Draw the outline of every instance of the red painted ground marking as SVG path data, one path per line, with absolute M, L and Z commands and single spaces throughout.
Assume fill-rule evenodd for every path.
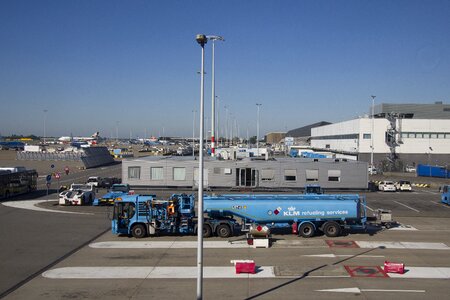
M 389 277 L 383 270 L 381 267 L 377 266 L 345 266 L 345 268 L 351 277 L 369 277 L 373 278 L 377 277 L 378 278 L 382 278 Z
M 344 248 L 359 248 L 359 247 L 354 241 L 340 240 L 325 240 L 329 247 Z

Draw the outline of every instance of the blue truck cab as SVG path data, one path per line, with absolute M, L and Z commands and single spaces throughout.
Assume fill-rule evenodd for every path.
M 197 218 L 195 214 L 195 201 L 193 195 L 179 194 L 173 194 L 168 200 L 157 200 L 155 195 L 126 195 L 116 198 L 114 202 L 112 225 L 112 230 L 113 234 L 120 234 L 131 235 L 136 238 L 142 238 L 149 235 L 168 234 L 177 234 L 184 235 L 195 234 L 197 231 Z M 223 238 L 231 237 L 238 230 L 239 225 L 233 218 L 221 218 L 217 219 L 209 218 L 204 218 L 203 237 L 209 237 L 215 234 Z

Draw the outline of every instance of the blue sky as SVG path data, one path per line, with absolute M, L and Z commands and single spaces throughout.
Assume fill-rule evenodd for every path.
M 76 135 L 89 135 L 98 130 L 103 137 L 116 136 L 117 126 L 121 137 L 151 135 L 192 135 L 192 109 L 199 110 L 201 49 L 194 39 L 197 33 L 222 35 L 227 41 L 216 43 L 216 94 L 219 98 L 220 121 L 225 121 L 225 104 L 238 123 L 241 136 L 256 134 L 256 103 L 261 103 L 261 133 L 289 130 L 323 120 L 333 122 L 345 120 L 367 113 L 371 102 L 370 95 L 376 95 L 376 103 L 432 103 L 436 101 L 450 102 L 450 1 L 362 1 L 99 1 L 93 0 L 37 1 L 1 0 L 0 5 L 0 101 L 1 105 L 0 134 L 30 134 L 43 135 L 45 114 L 47 136 Z M 206 44 L 205 117 L 211 118 L 211 43 Z

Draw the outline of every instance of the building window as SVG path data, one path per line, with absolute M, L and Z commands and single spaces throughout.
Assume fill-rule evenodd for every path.
M 285 169 L 284 174 L 285 181 L 296 181 L 296 170 L 286 170 Z
M 438 133 L 438 138 L 440 139 L 444 139 L 445 137 L 445 133 Z
M 416 133 L 416 138 L 423 138 L 423 133 Z
M 401 133 L 401 137 L 404 138 L 408 138 L 408 133 Z
M 184 181 L 186 176 L 186 172 L 184 167 L 174 167 L 173 170 L 173 180 L 178 181 Z
M 328 181 L 330 181 L 339 182 L 340 180 L 341 175 L 341 171 L 339 170 L 328 170 Z
M 371 134 L 366 133 L 364 134 L 363 135 L 363 139 L 371 139 Z
M 272 169 L 262 169 L 261 172 L 261 180 L 264 181 L 270 181 L 274 180 L 274 170 Z
M 220 175 L 221 173 L 220 174 L 221 168 L 219 167 L 214 167 L 213 172 L 215 174 Z
M 408 138 L 415 138 L 415 133 L 408 133 Z
M 128 179 L 140 179 L 141 167 L 128 167 Z
M 310 181 L 313 181 L 314 182 L 319 180 L 319 174 L 318 169 L 312 169 L 308 170 L 307 168 L 306 173 L 306 181 L 312 182 Z
M 224 168 L 224 174 L 227 175 L 231 175 L 232 173 L 232 169 L 230 168 Z
M 431 133 L 430 135 L 432 139 L 436 139 L 437 138 L 437 134 L 435 133 Z
M 326 149 L 330 149 L 330 144 L 326 144 L 325 147 Z
M 430 134 L 428 133 L 423 133 L 423 138 L 428 138 L 429 139 L 430 138 Z
M 446 139 L 450 139 L 450 133 L 446 133 L 445 137 Z
M 163 167 L 151 167 L 151 173 L 150 171 L 151 180 L 162 180 L 164 179 L 163 174 Z

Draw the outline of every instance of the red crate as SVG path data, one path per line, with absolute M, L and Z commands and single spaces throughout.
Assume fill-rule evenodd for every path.
M 235 266 L 236 272 L 236 274 L 244 273 L 248 273 L 255 274 L 255 263 L 253 262 L 236 262 Z
M 384 266 L 384 272 L 387 273 L 395 273 L 404 274 L 405 272 L 405 265 L 402 263 L 398 263 L 385 261 Z

